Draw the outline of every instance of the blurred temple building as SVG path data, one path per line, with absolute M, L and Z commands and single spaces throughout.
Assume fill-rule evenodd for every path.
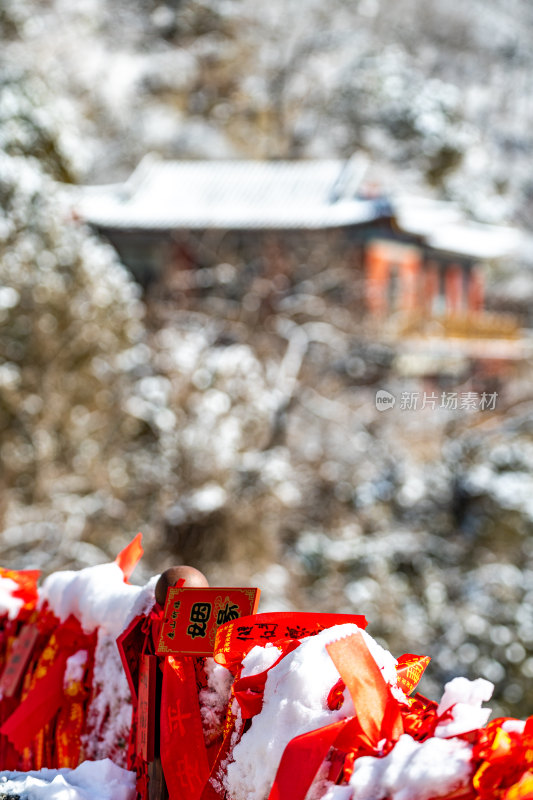
M 350 278 L 343 285 L 341 302 L 356 311 L 383 335 L 406 341 L 413 337 L 460 340 L 481 351 L 488 340 L 503 341 L 502 358 L 518 358 L 519 323 L 510 315 L 483 312 L 487 263 L 512 256 L 521 238 L 515 229 L 476 223 L 467 219 L 454 204 L 411 195 L 385 194 L 369 182 L 367 159 L 357 156 L 347 160 L 253 161 L 163 161 L 149 154 L 125 183 L 82 188 L 77 196 L 77 213 L 115 246 L 121 258 L 144 288 L 156 284 L 182 302 L 189 286 L 202 284 L 197 271 L 206 270 L 203 286 L 212 288 L 213 279 L 207 279 L 208 271 L 223 264 L 231 269 L 252 271 L 263 280 L 284 288 L 311 275 L 333 266 Z M 194 281 L 186 278 L 192 271 L 197 275 Z

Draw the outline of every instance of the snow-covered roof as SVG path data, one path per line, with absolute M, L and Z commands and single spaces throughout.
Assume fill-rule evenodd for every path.
M 356 196 L 366 169 L 366 160 L 357 157 L 349 160 L 256 161 L 224 160 L 200 161 L 163 161 L 148 155 L 125 184 L 95 187 L 84 187 L 78 197 L 77 210 L 86 221 L 100 227 L 151 230 L 182 229 L 316 229 L 355 225 L 387 216 L 387 207 L 381 198 L 362 198 Z
M 398 227 L 404 232 L 422 237 L 426 245 L 435 250 L 466 257 L 481 259 L 500 258 L 518 253 L 524 237 L 518 230 L 508 227 L 478 223 L 468 220 L 456 204 L 412 195 L 398 195 L 392 198 L 392 206 Z
M 166 161 L 150 154 L 144 158 L 129 179 L 121 184 L 76 188 L 75 202 L 78 213 L 85 221 L 101 228 L 152 231 L 217 229 L 221 230 L 304 229 L 326 229 L 359 225 L 375 220 L 393 216 L 400 230 L 421 239 L 426 245 L 436 250 L 477 259 L 498 258 L 515 253 L 520 244 L 520 236 L 516 230 L 499 226 L 483 225 L 469 221 L 455 204 L 420 196 L 396 194 L 387 199 L 383 195 L 365 194 L 364 187 L 368 165 L 364 157 L 357 155 L 348 160 L 333 159 L 288 161 L 214 160 Z

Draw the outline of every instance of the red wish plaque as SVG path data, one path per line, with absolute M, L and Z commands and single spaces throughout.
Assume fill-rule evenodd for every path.
M 243 616 L 255 614 L 259 600 L 260 590 L 255 588 L 235 588 L 217 587 L 211 588 L 169 587 L 167 594 L 163 623 L 157 649 L 157 655 L 209 656 L 213 655 L 216 635 L 219 626 Z
M 11 652 L 1 677 L 0 680 L 0 691 L 2 696 L 7 697 L 11 697 L 16 691 L 21 678 L 24 673 L 35 644 L 39 634 L 37 626 L 32 624 L 28 624 L 24 626 L 13 644 Z
M 139 667 L 138 706 L 138 719 L 136 735 L 136 752 L 144 761 L 149 762 L 154 760 L 155 744 L 156 701 L 156 674 L 158 658 L 154 655 L 144 654 L 141 659 Z

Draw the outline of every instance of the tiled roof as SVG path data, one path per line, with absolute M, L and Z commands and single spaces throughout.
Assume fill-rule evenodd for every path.
M 83 188 L 78 198 L 77 207 L 82 218 L 95 225 L 103 227 L 154 230 L 179 229 L 316 229 L 359 224 L 385 216 L 388 210 L 382 199 L 356 197 L 367 164 L 361 159 L 300 161 L 162 161 L 149 156 L 144 159 L 128 181 L 119 185 Z
M 522 245 L 522 235 L 518 230 L 506 226 L 477 223 L 467 219 L 456 204 L 412 195 L 396 195 L 391 202 L 398 227 L 407 233 L 422 237 L 426 245 L 435 250 L 466 257 L 482 259 L 500 258 L 518 253 Z
M 520 246 L 520 236 L 516 230 L 499 226 L 483 225 L 469 221 L 455 204 L 424 197 L 397 194 L 388 197 L 365 194 L 362 190 L 368 163 L 364 157 L 355 156 L 346 161 L 335 159 L 290 161 L 214 160 L 165 161 L 150 155 L 143 159 L 130 178 L 123 184 L 76 188 L 75 205 L 82 219 L 100 228 L 150 231 L 215 229 L 256 230 L 326 229 L 359 225 L 392 216 L 400 230 L 421 239 L 430 248 L 459 256 L 481 259 L 497 258 L 514 253 Z

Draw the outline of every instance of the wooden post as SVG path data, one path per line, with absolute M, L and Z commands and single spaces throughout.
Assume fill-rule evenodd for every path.
M 422 302 L 423 308 L 427 316 L 431 317 L 440 311 L 439 305 L 440 297 L 440 284 L 439 265 L 434 261 L 428 261 L 425 267 Z
M 446 307 L 446 313 L 451 314 L 460 313 L 463 309 L 464 298 L 463 275 L 463 269 L 461 265 L 457 263 L 452 263 L 448 265 L 445 277 Z
M 419 251 L 412 248 L 399 251 L 400 275 L 400 307 L 402 311 L 409 313 L 420 312 L 420 288 L 419 284 L 421 265 L 421 256 Z
M 367 246 L 365 256 L 366 290 L 366 299 L 367 307 L 373 317 L 383 317 L 387 311 L 387 286 L 389 278 L 389 265 L 386 255 L 378 242 L 372 242 Z
M 483 310 L 484 302 L 484 279 L 482 270 L 480 265 L 474 264 L 471 268 L 469 277 L 467 298 L 469 311 L 475 313 L 481 312 Z

